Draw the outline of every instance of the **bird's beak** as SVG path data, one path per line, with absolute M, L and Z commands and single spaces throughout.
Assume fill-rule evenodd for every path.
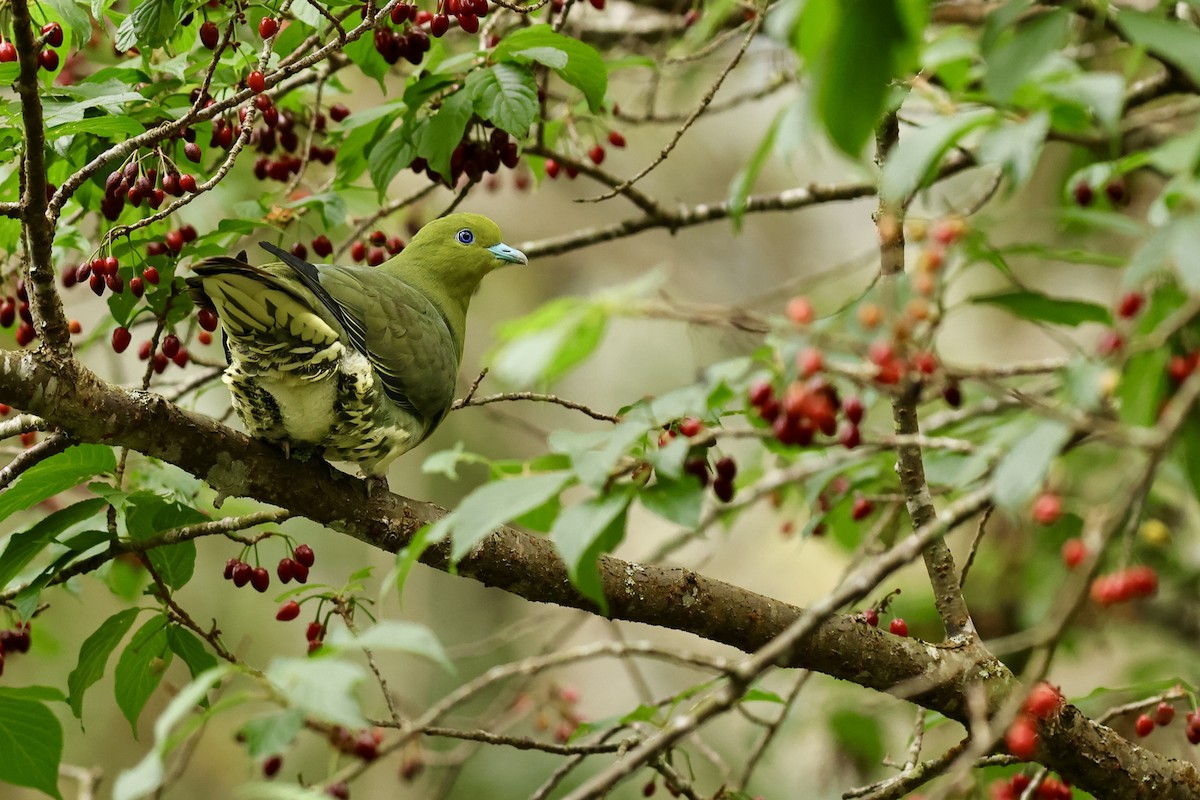
M 500 243 L 487 248 L 496 258 L 502 261 L 521 264 L 528 264 L 528 259 L 524 253 L 503 243 Z

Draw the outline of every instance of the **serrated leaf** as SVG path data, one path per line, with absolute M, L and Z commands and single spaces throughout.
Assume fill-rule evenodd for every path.
M 1200 31 L 1189 25 L 1164 19 L 1157 15 L 1124 8 L 1116 16 L 1117 25 L 1132 42 L 1143 47 L 1182 70 L 1193 83 L 1200 83 Z
M 344 628 L 335 628 L 325 640 L 326 645 L 336 649 L 359 648 L 405 652 L 427 659 L 437 664 L 451 674 L 455 673 L 455 668 L 435 634 L 426 626 L 407 621 L 383 620 L 356 635 Z
M 14 695 L 7 688 L 0 688 L 0 755 L 0 782 L 36 789 L 55 798 L 61 798 L 57 785 L 59 765 L 62 757 L 63 741 L 62 727 L 54 713 L 42 702 Z
M 209 689 L 233 670 L 232 665 L 222 664 L 198 677 L 178 692 L 154 724 L 154 746 L 138 764 L 118 775 L 113 791 L 113 800 L 137 800 L 152 793 L 161 785 L 165 772 L 163 759 L 174 745 L 171 734 L 178 723 L 190 714 L 203 700 Z
M 0 588 L 4 588 L 14 578 L 47 546 L 69 527 L 85 521 L 94 516 L 108 505 L 103 498 L 92 498 L 55 511 L 24 531 L 12 535 L 5 540 L 5 545 L 0 557 Z
M 430 168 L 444 178 L 448 179 L 451 174 L 450 161 L 452 153 L 462 139 L 469 121 L 474 111 L 470 95 L 465 91 L 458 91 L 444 99 L 439 110 L 422 125 L 413 131 L 412 137 L 418 155 L 426 159 Z
M 244 724 L 239 730 L 240 736 L 244 738 L 249 757 L 253 759 L 261 759 L 271 755 L 284 752 L 304 725 L 304 713 L 299 709 L 288 709 L 283 711 L 255 718 Z
M 403 126 L 391 131 L 371 149 L 367 164 L 372 183 L 381 194 L 386 190 L 399 171 L 411 164 L 416 155 L 416 149 L 408 139 L 408 132 Z
M 69 704 L 75 717 L 81 719 L 84 695 L 87 689 L 94 684 L 102 677 L 111 653 L 130 629 L 140 610 L 136 608 L 128 608 L 109 617 L 84 641 L 81 647 L 77 664 L 68 677 Z
M 208 517 L 197 510 L 176 502 L 169 501 L 156 493 L 142 491 L 128 495 L 124 516 L 127 533 L 133 541 L 144 541 L 173 528 L 203 523 L 209 521 Z M 196 553 L 196 546 L 194 541 L 186 541 L 147 550 L 145 554 L 168 586 L 175 589 L 181 588 L 190 580 L 194 572 Z
M 114 681 L 117 704 L 130 724 L 135 738 L 137 738 L 137 721 L 144 706 L 161 681 L 166 668 L 172 657 L 168 644 L 166 629 L 170 623 L 165 616 L 158 615 L 144 624 L 134 635 L 120 656 L 114 674 Z
M 465 556 L 481 541 L 499 526 L 541 505 L 559 493 L 572 480 L 572 472 L 558 471 L 524 476 L 486 483 L 467 495 L 455 509 L 432 527 L 431 539 L 449 534 L 452 539 L 451 561 L 457 562 Z
M 550 537 L 567 567 L 570 580 L 579 591 L 598 605 L 602 614 L 607 614 L 607 599 L 604 594 L 598 559 L 601 554 L 611 552 L 624 537 L 626 512 L 631 499 L 629 494 L 621 493 L 596 497 L 565 509 L 555 522 Z
M 344 47 L 343 51 L 346 55 L 364 74 L 378 82 L 381 90 L 386 94 L 385 77 L 390 73 L 390 67 L 374 46 L 372 35 L 364 35 Z
M 167 629 L 167 641 L 171 651 L 180 657 L 187 666 L 193 680 L 208 670 L 218 665 L 217 657 L 209 651 L 197 636 L 181 626 L 173 625 Z
M 116 467 L 116 459 L 111 447 L 93 444 L 85 444 L 72 446 L 32 467 L 21 475 L 0 496 L 0 521 L 17 511 L 28 508 L 66 490 L 74 487 L 95 476 L 112 472 Z
M 996 112 L 988 110 L 978 110 L 935 120 L 922 128 L 902 133 L 898 144 L 890 153 L 882 171 L 880 191 L 885 200 L 892 202 L 901 202 L 922 186 L 932 174 L 946 152 L 965 135 L 975 129 L 992 123 L 998 118 Z
M 161 47 L 167 43 L 179 22 L 180 17 L 175 8 L 174 0 L 143 0 L 131 13 L 128 19 L 138 47 L 144 50 L 149 50 Z
M 601 111 L 607 88 L 608 72 L 600 55 L 594 48 L 576 39 L 554 32 L 549 24 L 537 24 L 508 34 L 493 50 L 492 57 L 497 61 L 515 60 L 521 63 L 536 62 L 544 65 L 555 71 L 566 82 L 583 92 L 591 111 L 596 112 Z
M 1009 511 L 1016 511 L 1025 505 L 1044 484 L 1046 475 L 1052 463 L 1071 436 L 1071 427 L 1055 420 L 1042 420 L 1030 432 L 1014 444 L 998 463 L 993 475 L 993 498 L 998 506 Z
M 355 695 L 354 687 L 364 679 L 365 673 L 358 665 L 330 658 L 308 658 L 304 659 L 275 659 L 268 667 L 266 677 L 285 696 L 294 707 L 316 718 L 354 729 L 365 728 L 367 724 Z
M 483 70 L 477 70 L 469 74 L 465 88 L 471 94 L 476 114 L 517 138 L 525 138 L 538 114 L 537 87 L 531 70 L 524 65 L 513 63 L 500 63 Z
M 1077 326 L 1084 323 L 1112 324 L 1111 313 L 1105 307 L 1085 301 L 1057 298 L 1037 292 L 1020 290 L 989 295 L 975 296 L 970 299 L 971 303 L 993 305 L 1003 308 L 1019 318 L 1031 321 L 1071 326 Z

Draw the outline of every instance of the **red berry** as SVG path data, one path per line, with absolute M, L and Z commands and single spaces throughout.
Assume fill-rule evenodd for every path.
M 145 340 L 140 344 L 138 354 L 139 360 L 148 360 L 151 356 L 152 352 L 151 347 L 152 344 L 150 340 Z
M 188 142 L 184 148 L 185 157 L 190 161 L 197 164 L 201 159 L 202 154 L 199 146 L 194 142 Z
M 703 423 L 698 419 L 691 416 L 680 421 L 678 428 L 680 434 L 686 437 L 692 437 L 698 434 L 703 428 Z
M 269 587 L 270 581 L 270 575 L 268 570 L 262 566 L 253 569 L 251 576 L 251 582 L 256 591 L 261 593 L 266 592 Z
M 607 139 L 611 145 L 618 148 L 624 148 L 626 145 L 626 138 L 619 132 L 614 130 L 609 132 Z
M 1135 721 L 1135 728 L 1136 734 L 1140 737 L 1144 737 L 1149 735 L 1154 730 L 1155 726 L 1154 720 L 1148 714 L 1140 714 Z
M 865 413 L 865 408 L 861 399 L 857 395 L 853 395 L 846 398 L 842 405 L 842 409 L 847 421 L 856 426 L 862 421 Z
M 449 27 L 449 19 L 447 15 L 442 13 L 436 13 L 430 21 L 430 33 L 434 38 L 439 38 L 445 34 Z
M 806 325 L 813 321 L 814 317 L 814 312 L 812 304 L 806 297 L 800 296 L 790 299 L 786 308 L 786 315 L 793 322 L 798 325 Z
M 49 22 L 41 28 L 42 35 L 46 37 L 46 43 L 55 48 L 62 46 L 64 39 L 63 29 L 58 22 Z
M 280 560 L 277 566 L 277 575 L 280 581 L 285 584 L 290 582 L 294 578 L 293 559 L 284 557 Z
M 925 375 L 931 375 L 937 370 L 938 364 L 936 357 L 931 353 L 922 351 L 912 356 L 912 365 L 919 372 Z
M 212 340 L 212 334 L 206 331 L 200 331 L 197 336 L 198 342 L 203 345 L 207 345 L 211 344 Z
M 942 391 L 942 396 L 947 405 L 953 408 L 958 408 L 962 403 L 963 398 L 961 388 L 957 381 L 952 380 L 946 384 Z
M 150 266 L 143 270 L 142 276 L 146 282 L 155 285 L 159 285 L 160 277 L 157 268 Z
M 852 424 L 842 425 L 839 434 L 839 443 L 847 449 L 853 449 L 857 447 L 861 444 L 861 432 L 857 425 Z
M 186 224 L 179 229 L 185 243 L 189 243 L 195 240 L 198 235 L 194 226 L 190 224 Z
M 72 334 L 78 334 L 82 332 L 82 328 L 81 324 L 78 320 L 70 319 L 68 326 L 69 332 Z
M 240 563 L 239 559 L 235 558 L 231 558 L 226 561 L 223 575 L 226 580 L 232 580 L 234 569 L 238 563 Z
M 1167 368 L 1168 377 L 1175 383 L 1182 383 L 1191 373 L 1194 367 L 1192 360 L 1185 356 L 1173 355 L 1168 363 Z
M 307 544 L 300 544 L 294 549 L 293 556 L 296 562 L 306 567 L 312 567 L 315 562 L 315 555 L 313 549 Z
M 1107 357 L 1115 354 L 1119 352 L 1123 349 L 1125 343 L 1124 338 L 1120 333 L 1112 329 L 1108 329 L 1103 332 L 1097 345 L 1097 353 L 1102 357 Z
M 290 621 L 295 619 L 299 616 L 301 608 L 298 602 L 294 600 L 289 600 L 281 605 L 277 612 L 276 617 L 277 621 Z
M 1200 718 L 1195 718 L 1185 727 L 1185 734 L 1188 741 L 1194 745 L 1200 745 Z
M 18 55 L 14 44 L 9 41 L 4 41 L 0 43 L 0 63 L 8 63 L 17 61 Z
M 1156 724 L 1160 726 L 1165 726 L 1170 724 L 1174 718 L 1175 714 L 1175 710 L 1174 706 L 1167 702 L 1163 701 L 1158 704 L 1153 713 L 1153 718 Z
M 367 256 L 367 248 L 365 243 L 361 241 L 356 241 L 351 245 L 350 254 L 352 259 L 356 262 L 361 262 L 365 260 Z
M 802 377 L 808 378 L 820 371 L 823 367 L 823 358 L 820 350 L 813 348 L 808 348 L 801 353 L 797 358 L 797 366 Z
M 219 42 L 219 30 L 216 24 L 211 21 L 206 21 L 201 25 L 199 33 L 203 45 L 210 50 L 215 50 Z
M 16 328 L 15 337 L 18 345 L 22 347 L 26 346 L 32 342 L 36 337 L 36 332 L 32 325 L 27 322 L 23 322 Z
M 113 273 L 106 276 L 105 282 L 109 289 L 118 294 L 124 291 L 124 278 L 118 273 Z
M 339 103 L 331 106 L 329 110 L 329 115 L 332 120 L 336 122 L 340 122 L 350 115 L 350 110 L 343 104 Z
M 1138 292 L 1128 292 L 1121 297 L 1118 302 L 1118 313 L 1120 317 L 1127 319 L 1131 318 L 1137 315 L 1143 307 L 1145 302 L 1145 296 Z
M 111 340 L 112 348 L 116 353 L 121 353 L 125 351 L 131 342 L 131 333 L 126 327 L 118 327 L 113 331 Z
M 307 259 L 307 248 L 303 243 L 297 242 L 291 249 L 292 254 L 302 259 Z
M 176 229 L 168 232 L 166 236 L 166 242 L 167 246 L 172 252 L 177 253 L 181 251 L 184 244 L 183 236 L 182 232 Z
M 604 161 L 606 153 L 602 145 L 596 144 L 589 149 L 588 156 L 593 163 L 599 165 Z
M 317 256 L 325 257 L 331 254 L 333 250 L 332 243 L 326 235 L 322 234 L 312 240 L 312 245 L 314 252 Z
M 1059 690 L 1045 681 L 1041 681 L 1034 686 L 1023 705 L 1023 711 L 1035 718 L 1045 719 L 1056 713 L 1063 703 L 1063 698 Z
M 278 32 L 279 26 L 277 21 L 272 17 L 265 17 L 260 21 L 258 29 L 261 38 L 268 39 L 272 37 Z
M 40 66 L 45 70 L 51 72 L 56 70 L 59 65 L 59 55 L 55 50 L 45 49 L 38 54 L 38 61 Z
M 903 619 L 898 617 L 891 620 L 889 627 L 891 633 L 898 636 L 905 637 L 908 635 L 908 627 L 906 621 Z
M 1106 183 L 1104 190 L 1107 197 L 1113 205 L 1118 205 L 1123 203 L 1126 199 L 1126 185 L 1123 179 L 1117 178 Z
M 197 185 L 195 177 L 189 174 L 184 174 L 179 178 L 180 187 L 184 192 L 191 193 L 195 193 L 197 190 Z
M 232 573 L 232 579 L 236 587 L 241 588 L 250 582 L 254 570 L 247 563 L 239 561 L 233 568 Z
M 873 627 L 878 627 L 879 617 L 877 609 L 870 607 L 863 611 L 863 617 L 866 622 Z
M 260 70 L 254 70 L 249 73 L 246 80 L 247 85 L 255 94 L 260 94 L 265 91 L 265 76 Z
M 1020 715 L 1010 726 L 1005 736 L 1005 743 L 1010 753 L 1018 758 L 1027 760 L 1033 758 L 1036 753 L 1038 741 L 1038 734 L 1035 720 L 1027 715 Z
M 280 770 L 282 765 L 282 756 L 278 754 L 274 754 L 264 760 L 262 766 L 262 770 L 265 777 L 272 778 L 276 776 Z
M 383 263 L 386 259 L 386 252 L 381 248 L 377 247 L 373 247 L 368 250 L 367 257 L 367 263 L 371 266 L 377 266 Z
M 323 627 L 320 622 L 315 620 L 308 623 L 306 630 L 306 639 L 309 641 L 317 641 L 321 639 L 323 632 Z
M 553 159 L 547 159 L 545 163 L 545 170 L 546 174 L 549 178 L 554 179 L 559 175 L 560 169 L 558 162 Z
M 874 504 L 868 499 L 860 496 L 855 498 L 852 507 L 852 519 L 856 521 L 861 521 L 870 515 L 874 509 Z
M 1053 492 L 1044 492 L 1035 500 L 1032 511 L 1033 520 L 1042 525 L 1051 525 L 1058 521 L 1062 513 L 1062 497 Z
M 180 346 L 180 342 L 177 336 L 172 333 L 165 336 L 161 344 L 161 350 L 167 358 L 172 358 L 179 352 Z
M 306 583 L 309 575 L 309 567 L 297 561 L 293 561 L 293 577 L 297 582 L 302 584 Z
M 399 3 L 391 9 L 390 16 L 392 24 L 398 26 L 407 21 L 410 15 L 411 7 L 404 3 Z
M 1081 539 L 1077 538 L 1071 538 L 1064 543 L 1061 549 L 1061 556 L 1064 563 L 1068 569 L 1074 569 L 1083 561 L 1087 554 L 1087 547 Z
M 218 317 L 214 310 L 207 308 L 202 308 L 198 314 L 198 321 L 202 329 L 210 332 L 215 331 L 218 323 Z

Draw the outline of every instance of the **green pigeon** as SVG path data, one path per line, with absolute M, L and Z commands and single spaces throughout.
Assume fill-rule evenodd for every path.
M 452 404 L 463 351 L 468 304 L 484 276 L 501 265 L 528 262 L 525 254 L 503 243 L 498 225 L 480 214 L 456 213 L 427 223 L 401 252 L 377 267 L 316 265 L 268 243 L 260 244 L 281 261 L 253 267 L 242 257 L 217 256 L 200 261 L 187 281 L 190 294 L 199 306 L 215 311 L 223 328 L 229 365 L 224 374 L 236 412 L 251 435 L 291 449 L 320 452 L 329 459 L 356 463 L 367 477 L 380 478 L 394 459 L 419 444 L 438 426 Z

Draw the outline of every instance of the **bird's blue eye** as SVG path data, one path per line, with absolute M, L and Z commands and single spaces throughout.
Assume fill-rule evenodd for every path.
M 465 228 L 458 231 L 456 235 L 457 240 L 464 245 L 468 245 L 472 244 L 474 240 L 474 236 L 471 230 Z

